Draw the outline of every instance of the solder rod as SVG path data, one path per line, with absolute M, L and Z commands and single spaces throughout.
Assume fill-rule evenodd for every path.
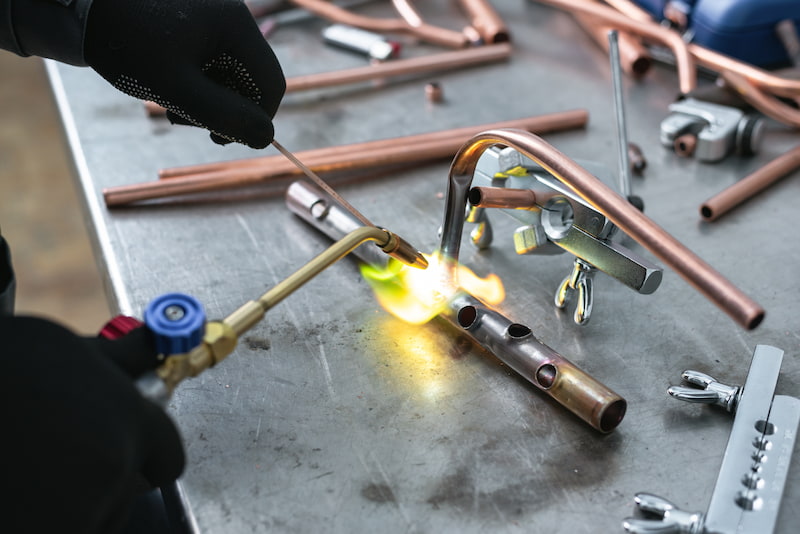
M 765 313 L 762 307 L 751 299 L 714 269 L 608 186 L 536 135 L 518 130 L 495 130 L 485 132 L 474 137 L 456 154 L 450 170 L 445 217 L 442 233 L 441 250 L 444 257 L 451 259 L 454 266 L 458 258 L 468 192 L 478 160 L 483 152 L 490 147 L 498 144 L 514 148 L 541 166 L 622 230 L 669 266 L 706 297 L 746 329 L 754 329 L 762 320 Z

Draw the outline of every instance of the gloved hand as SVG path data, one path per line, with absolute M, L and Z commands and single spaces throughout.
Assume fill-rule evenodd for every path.
M 274 133 L 272 121 L 286 88 L 285 79 L 277 59 L 258 28 L 248 8 L 239 0 L 94 0 L 89 12 L 84 43 L 84 56 L 90 66 L 119 90 L 137 98 L 153 101 L 166 108 L 171 121 L 210 129 L 212 140 L 221 144 L 234 141 L 262 149 L 272 141 Z
M 150 488 L 162 486 L 176 479 L 183 470 L 185 459 L 178 431 L 162 409 L 143 398 L 134 387 L 132 376 L 158 364 L 149 331 L 140 327 L 116 341 L 81 337 L 50 321 L 26 317 L 0 317 L 0 375 L 3 381 L 0 396 L 4 412 L 0 456 L 6 492 L 3 523 L 8 532 L 57 532 L 114 533 L 125 524 L 135 499 Z

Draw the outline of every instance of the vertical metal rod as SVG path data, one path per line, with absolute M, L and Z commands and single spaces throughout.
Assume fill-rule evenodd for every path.
M 620 193 L 626 198 L 630 198 L 631 194 L 631 187 L 630 166 L 627 148 L 628 144 L 626 121 L 622 90 L 621 67 L 618 40 L 618 32 L 611 29 L 608 33 L 610 64 L 611 64 L 612 84 L 613 88 L 618 150 L 619 151 Z

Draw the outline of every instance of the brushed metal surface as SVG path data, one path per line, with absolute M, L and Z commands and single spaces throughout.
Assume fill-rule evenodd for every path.
M 505 315 L 530 327 L 538 338 L 628 399 L 626 420 L 610 435 L 600 435 L 493 358 L 460 338 L 443 320 L 419 326 L 400 323 L 379 308 L 350 258 L 338 263 L 273 309 L 223 364 L 180 386 L 169 408 L 185 439 L 189 465 L 180 482 L 199 533 L 288 532 L 520 532 L 581 533 L 620 532 L 637 490 L 666 495 L 683 509 L 706 509 L 730 432 L 730 417 L 711 408 L 674 402 L 665 391 L 689 367 L 731 382 L 743 381 L 755 344 L 770 344 L 786 351 L 777 392 L 794 396 L 800 392 L 800 334 L 796 311 L 799 286 L 800 239 L 793 223 L 800 197 L 798 176 L 787 178 L 715 223 L 701 223 L 697 208 L 706 199 L 798 143 L 798 135 L 770 122 L 760 154 L 750 159 L 732 157 L 713 165 L 679 157 L 659 144 L 659 125 L 679 89 L 674 70 L 659 65 L 639 83 L 624 79 L 629 139 L 641 146 L 649 162 L 643 178 L 634 177 L 634 191 L 644 199 L 647 214 L 766 308 L 766 319 L 755 331 L 745 332 L 668 268 L 656 293 L 642 296 L 599 274 L 595 281 L 595 308 L 591 324 L 581 328 L 552 306 L 552 293 L 571 266 L 571 258 L 518 256 L 513 252 L 512 227 L 495 217 L 495 242 L 488 251 L 477 251 L 464 238 L 461 259 L 483 275 L 493 269 L 505 280 L 509 295 L 500 308 Z M 156 179 L 159 168 L 263 155 L 241 146 L 213 146 L 204 132 L 147 118 L 141 103 L 117 92 L 91 70 L 49 63 L 48 67 L 110 289 L 120 311 L 140 315 L 150 299 L 169 290 L 190 293 L 205 303 L 209 317 L 222 317 L 283 279 L 327 246 L 327 240 L 286 208 L 282 199 L 255 189 L 198 200 L 110 211 L 103 206 L 101 188 Z M 516 52 L 509 62 L 445 73 L 434 78 L 444 90 L 445 100 L 433 106 L 423 92 L 431 76 L 397 81 L 378 88 L 369 83 L 288 95 L 275 119 L 276 135 L 292 151 L 417 133 L 583 107 L 591 111 L 587 129 L 545 136 L 566 155 L 617 168 L 609 60 L 565 13 L 522 0 L 492 2 L 510 28 Z M 437 246 L 449 161 L 337 188 L 340 193 L 375 223 L 395 231 L 427 253 Z M 312 19 L 278 28 L 269 38 L 288 76 L 360 65 L 363 59 L 322 45 L 318 33 L 326 24 Z M 792 534 L 800 522 L 800 461 L 790 467 L 777 533 Z M 458 29 L 466 22 L 449 2 L 419 2 L 417 7 L 431 22 Z M 388 2 L 365 5 L 365 13 L 387 13 Z M 407 55 L 435 50 L 409 45 Z

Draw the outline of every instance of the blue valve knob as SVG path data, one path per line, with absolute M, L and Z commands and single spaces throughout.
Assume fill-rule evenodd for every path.
M 156 349 L 161 354 L 168 355 L 186 353 L 198 346 L 201 342 L 204 334 L 206 318 L 202 305 L 196 298 L 180 293 L 167 293 L 152 300 L 144 312 L 144 322 L 154 335 Z

